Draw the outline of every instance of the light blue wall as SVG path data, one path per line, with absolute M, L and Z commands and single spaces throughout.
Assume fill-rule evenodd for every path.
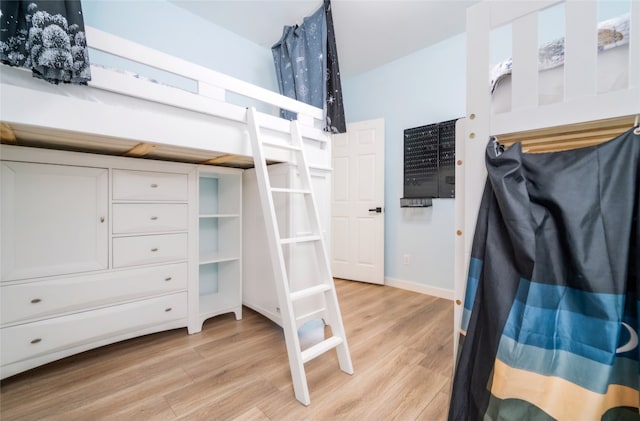
M 200 65 L 277 92 L 277 84 L 271 51 L 216 25 L 211 23 L 164 0 L 82 0 L 85 24 Z M 113 61 L 95 54 L 89 57 L 93 62 L 110 66 Z M 126 68 L 135 72 L 139 71 L 137 67 Z
M 463 117 L 465 110 L 465 34 L 462 34 L 368 72 L 342 81 L 346 116 L 349 123 L 383 117 L 385 122 L 385 277 L 449 290 L 453 290 L 454 241 L 454 199 L 435 199 L 432 208 L 400 208 L 400 199 L 403 195 L 403 129 Z M 403 264 L 403 255 L 410 255 L 409 265 Z
M 398 200 L 402 197 L 403 129 L 459 117 L 464 114 L 464 36 L 458 36 L 367 73 L 343 81 L 344 99 L 348 121 L 356 121 L 382 117 L 386 126 L 385 276 L 393 278 L 452 290 L 454 213 L 453 199 L 434 200 L 434 207 L 423 209 L 400 209 Z M 275 91 L 277 87 L 270 50 L 253 43 L 163 0 L 147 1 L 83 0 L 85 23 L 96 28 Z M 111 66 L 114 60 L 96 55 L 91 59 Z M 401 257 L 406 254 L 410 255 L 410 265 L 403 265 Z M 126 70 L 139 71 L 137 67 L 133 66 Z

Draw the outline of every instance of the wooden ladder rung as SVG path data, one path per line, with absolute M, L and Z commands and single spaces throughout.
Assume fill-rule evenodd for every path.
M 280 240 L 281 244 L 289 244 L 296 243 L 309 242 L 318 241 L 322 238 L 318 235 L 313 235 L 309 236 L 305 236 L 288 238 L 284 238 Z
M 300 151 L 303 150 L 299 147 L 291 144 L 282 143 L 278 143 L 266 141 L 262 141 L 263 145 L 269 146 L 272 147 L 284 149 L 296 151 Z
M 272 193 L 273 192 L 282 193 L 290 193 L 307 194 L 311 194 L 311 190 L 305 189 L 300 189 L 280 188 L 271 188 Z
M 300 290 L 290 293 L 290 297 L 292 301 L 299 300 L 303 298 L 323 293 L 331 289 L 329 285 L 325 284 L 320 284 L 311 287 Z
M 303 364 L 319 356 L 343 343 L 343 339 L 337 336 L 333 336 L 320 342 L 301 352 Z

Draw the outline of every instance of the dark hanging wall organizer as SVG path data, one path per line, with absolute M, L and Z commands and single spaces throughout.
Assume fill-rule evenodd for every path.
M 400 199 L 402 207 L 431 207 L 433 198 L 455 198 L 455 125 L 457 119 L 404 130 L 404 197 Z

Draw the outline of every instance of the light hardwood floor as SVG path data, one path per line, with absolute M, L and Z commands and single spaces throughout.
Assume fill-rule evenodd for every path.
M 335 352 L 327 353 L 306 364 L 312 403 L 307 408 L 294 399 L 282 330 L 258 313 L 245 308 L 242 321 L 235 321 L 232 315 L 219 316 L 206 322 L 201 333 L 192 335 L 181 329 L 141 337 L 93 350 L 2 380 L 0 398 L 0 419 L 5 420 L 207 420 L 392 420 L 442 420 L 446 418 L 452 365 L 452 343 L 453 307 L 450 301 L 389 287 L 335 280 L 355 372 L 350 376 L 339 370 Z M 320 323 L 312 322 L 300 329 L 301 341 L 310 345 L 327 333 Z

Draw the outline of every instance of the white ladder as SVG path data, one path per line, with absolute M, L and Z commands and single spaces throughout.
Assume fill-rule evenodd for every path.
M 291 143 L 275 143 L 263 141 L 254 108 L 247 108 L 247 120 L 251 141 L 260 197 L 266 228 L 270 254 L 276 282 L 276 291 L 280 307 L 280 311 L 295 395 L 297 400 L 306 405 L 311 404 L 304 366 L 305 363 L 336 347 L 340 369 L 349 374 L 353 374 L 353 369 L 328 258 L 322 234 L 316 205 L 312 191 L 310 174 L 305 157 L 302 140 L 297 121 L 291 121 Z M 326 322 L 331 328 L 333 336 L 318 343 L 305 350 L 301 350 L 293 304 L 298 299 L 323 294 L 326 312 Z M 291 293 L 283 251 L 283 245 L 311 241 L 315 246 L 315 254 L 320 272 L 320 284 Z M 273 197 L 273 193 L 284 194 L 300 194 L 304 196 L 312 233 L 302 237 L 280 238 Z M 288 150 L 296 156 L 293 162 L 297 167 L 302 185 L 300 189 L 272 188 L 268 173 L 264 151 L 264 145 Z

